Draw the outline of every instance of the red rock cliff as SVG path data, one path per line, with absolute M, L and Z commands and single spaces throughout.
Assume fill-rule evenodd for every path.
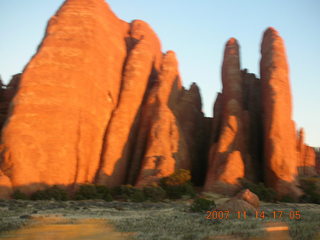
M 75 183 L 93 182 L 99 165 L 104 133 L 108 125 L 112 112 L 118 104 L 118 97 L 121 86 L 122 70 L 127 55 L 126 40 L 128 36 L 129 25 L 116 17 L 103 0 L 68 0 L 49 21 L 45 37 L 37 53 L 31 60 L 25 69 L 22 75 L 18 93 L 12 103 L 12 112 L 7 124 L 3 130 L 2 139 L 4 147 L 3 158 L 0 167 L 6 177 L 0 179 L 0 185 L 9 178 L 12 186 L 24 186 L 24 191 L 29 192 L 45 184 L 58 184 L 67 185 Z

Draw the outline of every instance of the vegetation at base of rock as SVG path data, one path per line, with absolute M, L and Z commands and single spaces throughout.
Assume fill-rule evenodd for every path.
M 160 185 L 165 191 L 167 195 L 170 199 L 178 199 L 183 197 L 184 196 L 195 197 L 196 195 L 193 186 L 191 182 L 191 175 L 189 170 L 182 169 L 178 169 L 177 171 L 167 177 L 160 179 Z
M 29 197 L 24 193 L 19 190 L 15 190 L 11 196 L 12 199 L 21 200 L 29 200 Z
M 289 195 L 287 195 L 283 196 L 280 200 L 282 202 L 292 203 L 297 202 L 293 199 L 295 198 L 293 198 Z
M 190 182 L 191 178 L 191 175 L 189 170 L 182 169 L 178 169 L 172 174 L 167 177 L 162 178 L 160 181 L 162 184 L 167 185 L 173 186 L 180 185 Z
M 68 196 L 67 191 L 55 185 L 54 186 L 47 188 L 43 190 L 39 190 L 33 193 L 30 198 L 32 200 L 55 200 L 64 201 L 68 200 Z
M 304 193 L 304 194 L 300 199 L 301 202 L 305 202 L 312 203 L 320 204 L 320 177 L 306 177 L 300 179 L 300 186 Z
M 245 179 L 241 179 L 240 182 L 240 183 L 243 187 L 248 189 L 252 192 L 256 194 L 259 198 L 260 200 L 268 202 L 275 202 L 277 196 L 275 191 L 271 188 L 266 187 L 262 182 L 258 183 L 259 184 L 253 183 Z
M 198 198 L 196 199 L 195 199 L 190 207 L 190 210 L 194 212 L 199 212 L 208 211 L 214 209 L 216 206 L 215 202 L 212 200 L 211 200 L 204 198 Z
M 164 189 L 158 186 L 148 186 L 143 188 L 143 191 L 145 195 L 146 199 L 150 200 L 154 202 L 157 202 L 162 200 L 165 199 L 166 195 L 166 193 Z
M 75 194 L 74 198 L 76 199 L 74 200 L 83 200 L 98 199 L 102 199 L 106 201 L 112 201 L 113 199 L 110 193 L 110 190 L 105 186 L 101 185 L 85 184 L 86 185 L 81 185 L 78 190 Z
M 133 185 L 120 185 L 122 186 L 118 186 L 112 189 L 112 194 L 114 197 L 115 198 L 119 200 L 125 200 L 135 202 L 142 202 L 146 200 L 146 197 L 143 190 L 132 186 Z

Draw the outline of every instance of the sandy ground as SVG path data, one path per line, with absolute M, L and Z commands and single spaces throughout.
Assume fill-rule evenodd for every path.
M 9 234 L 13 234 L 10 239 L 29 240 L 37 238 L 24 238 L 20 236 L 29 236 L 41 232 L 46 232 L 59 237 L 51 238 L 42 236 L 41 240 L 48 239 L 97 239 L 155 239 L 159 240 L 179 239 L 183 240 L 192 239 L 275 239 L 294 239 L 305 240 L 320 239 L 320 205 L 313 204 L 273 203 L 263 203 L 258 211 L 265 211 L 265 218 L 258 218 L 253 213 L 245 219 L 238 219 L 236 215 L 232 215 L 229 219 L 215 220 L 206 219 L 207 213 L 193 213 L 189 211 L 191 200 L 161 202 L 157 203 L 147 202 L 142 203 L 122 202 L 106 202 L 101 200 L 83 201 L 68 201 L 64 202 L 52 201 L 44 201 L 0 200 L 0 239 L 8 239 Z M 290 219 L 289 211 L 300 211 L 301 219 Z M 280 218 L 273 219 L 273 211 L 282 211 L 286 213 Z M 216 202 L 228 200 L 217 197 Z M 65 237 L 56 235 L 63 233 Z M 16 230 L 13 232 L 7 231 Z

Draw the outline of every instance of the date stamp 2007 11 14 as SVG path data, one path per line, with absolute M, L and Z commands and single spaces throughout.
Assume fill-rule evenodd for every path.
M 252 217 L 256 219 L 264 219 L 268 218 L 279 219 L 287 218 L 293 220 L 303 219 L 302 218 L 300 211 L 282 211 L 276 210 L 278 211 L 273 211 L 267 215 L 265 211 L 255 211 Z M 233 212 L 229 211 L 207 211 L 207 215 L 204 217 L 209 220 L 236 219 L 241 219 L 245 220 L 249 217 L 247 213 L 247 211 L 237 211 Z

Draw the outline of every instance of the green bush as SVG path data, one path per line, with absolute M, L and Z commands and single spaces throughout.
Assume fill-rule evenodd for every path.
M 76 191 L 75 196 L 74 196 L 76 200 L 83 200 L 96 199 L 100 199 L 100 195 L 98 193 L 96 186 L 92 184 L 83 184 L 85 185 L 80 185 L 79 189 Z
M 260 200 L 268 202 L 275 202 L 277 196 L 275 191 L 271 188 L 266 187 L 262 182 L 261 182 L 257 184 L 251 182 L 245 179 L 241 179 L 240 182 L 243 187 L 248 189 L 252 192 L 256 194 L 259 198 Z
M 144 187 L 143 189 L 146 199 L 156 202 L 165 199 L 166 195 L 166 194 L 165 190 L 160 187 L 156 186 L 147 186 L 149 187 Z
M 96 190 L 99 196 L 99 198 L 109 202 L 109 201 L 113 201 L 113 199 L 110 192 L 109 188 L 105 187 L 107 186 L 100 185 L 96 185 Z
M 66 190 L 62 189 L 55 185 L 46 189 L 37 191 L 32 194 L 31 196 L 31 200 L 52 200 L 65 201 L 69 198 L 68 197 Z
M 102 185 L 84 184 L 83 186 L 82 184 L 76 192 L 74 198 L 77 200 L 83 200 L 98 199 L 102 199 L 106 201 L 112 201 L 113 199 L 110 193 L 110 191 L 107 187 Z
M 198 198 L 194 200 L 190 208 L 190 210 L 194 212 L 198 212 L 209 211 L 215 208 L 216 206 L 215 202 L 213 200 L 209 200 L 204 198 Z
M 182 169 L 179 169 L 174 173 L 167 177 L 160 179 L 160 185 L 165 191 L 168 197 L 172 199 L 178 199 L 186 195 L 192 197 L 196 195 L 193 187 L 190 181 L 191 180 L 191 176 L 190 171 Z
M 189 170 L 182 169 L 178 169 L 172 174 L 167 177 L 162 178 L 160 181 L 161 184 L 164 185 L 173 186 L 182 185 L 186 183 L 189 183 L 191 179 L 191 175 Z
M 141 202 L 146 200 L 146 197 L 143 190 L 132 186 L 133 185 L 120 185 L 122 186 L 118 186 L 112 189 L 112 196 L 116 198 L 116 199 L 130 201 L 137 202 Z
M 13 199 L 28 200 L 29 198 L 27 195 L 19 190 L 16 190 L 12 193 L 11 198 Z
M 280 200 L 282 202 L 292 203 L 297 202 L 293 199 L 294 198 L 289 195 L 287 195 L 283 196 Z
M 307 177 L 305 178 L 301 178 L 300 181 L 300 188 L 303 190 L 304 194 L 299 201 L 304 202 L 320 204 L 320 178 L 318 177 Z

